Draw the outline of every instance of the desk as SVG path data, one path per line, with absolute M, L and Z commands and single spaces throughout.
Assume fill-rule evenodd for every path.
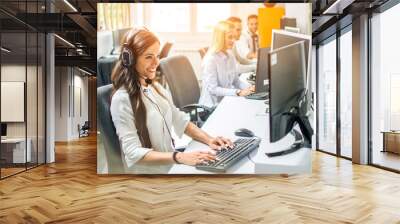
M 383 133 L 383 151 L 381 152 L 390 152 L 398 154 L 400 154 L 400 132 L 398 131 L 386 131 L 380 133 Z
M 25 152 L 25 138 L 8 138 L 4 139 L 1 139 L 2 152 L 1 153 L 2 158 L 5 159 L 6 163 L 25 163 L 25 158 L 27 158 L 27 162 L 31 162 L 31 145 L 32 143 L 30 138 L 27 138 L 27 143 L 26 155 Z
M 201 128 L 211 135 L 216 136 L 221 135 L 229 138 L 234 141 L 237 137 L 233 134 L 235 130 L 241 128 L 247 128 L 253 131 L 256 135 L 262 139 L 260 147 L 249 154 L 249 157 L 245 157 L 227 170 L 226 174 L 286 174 L 311 173 L 311 149 L 303 148 L 291 154 L 279 157 L 269 158 L 265 156 L 265 152 L 279 151 L 290 145 L 294 141 L 294 137 L 289 135 L 277 143 L 269 144 L 269 115 L 265 113 L 266 105 L 264 101 L 256 100 L 251 100 L 241 97 L 232 97 L 228 96 L 223 99 L 216 109 Z M 168 173 L 173 174 L 212 174 L 212 172 L 198 170 L 194 167 L 181 164 L 174 164 Z M 209 147 L 199 142 L 191 141 L 185 151 L 187 152 L 207 149 Z

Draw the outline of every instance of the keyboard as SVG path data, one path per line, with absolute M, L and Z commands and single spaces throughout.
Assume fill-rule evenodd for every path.
M 254 93 L 247 96 L 246 97 L 247 99 L 260 100 L 266 100 L 268 97 L 268 93 L 266 92 L 262 92 L 258 93 Z
M 237 162 L 259 146 L 261 139 L 257 137 L 251 138 L 241 138 L 237 139 L 234 143 L 234 149 L 223 149 L 217 152 L 216 158 L 220 160 L 206 162 L 202 164 L 196 165 L 196 169 L 214 172 L 226 172 L 226 170 Z

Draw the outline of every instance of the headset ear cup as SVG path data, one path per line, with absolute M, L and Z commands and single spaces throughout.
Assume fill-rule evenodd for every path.
M 133 59 L 132 52 L 128 49 L 125 47 L 124 47 L 121 53 L 121 56 L 122 62 L 125 67 L 129 67 L 133 65 Z
M 125 43 L 124 42 L 123 47 L 121 54 L 122 64 L 126 67 L 131 67 L 134 63 L 133 58 L 133 54 L 129 47 L 127 43 Z M 137 28 L 130 31 L 129 31 L 127 39 L 129 40 L 130 39 L 135 38 L 135 37 L 139 32 L 144 31 L 150 31 L 146 28 L 144 27 L 142 28 Z

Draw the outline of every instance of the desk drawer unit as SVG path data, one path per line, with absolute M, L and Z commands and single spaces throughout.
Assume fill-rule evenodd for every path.
M 27 150 L 25 146 L 25 141 L 19 140 L 21 141 L 8 141 L 2 140 L 1 147 L 1 157 L 2 163 L 11 164 L 19 164 L 32 161 L 31 146 L 31 142 L 29 138 L 28 141 L 28 145 Z
M 390 152 L 398 154 L 400 154 L 400 132 L 384 132 L 383 135 L 384 144 L 384 148 L 383 151 L 386 152 Z

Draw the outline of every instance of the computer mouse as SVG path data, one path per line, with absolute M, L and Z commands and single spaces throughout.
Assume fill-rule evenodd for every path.
M 235 133 L 236 136 L 245 137 L 253 137 L 255 136 L 253 132 L 251 130 L 244 128 L 243 128 L 236 130 Z

